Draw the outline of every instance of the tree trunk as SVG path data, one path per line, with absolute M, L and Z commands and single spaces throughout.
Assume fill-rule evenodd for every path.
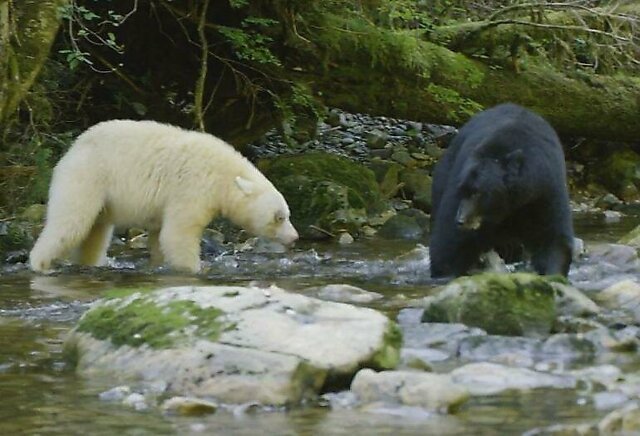
M 364 21 L 354 27 L 352 22 L 331 16 L 332 26 L 320 25 L 309 15 L 309 34 L 303 36 L 316 46 L 305 51 L 305 56 L 290 66 L 305 70 L 297 76 L 307 82 L 327 104 L 348 110 L 428 122 L 458 125 L 479 109 L 508 101 L 518 103 L 537 111 L 551 122 L 561 135 L 624 141 L 638 141 L 640 135 L 640 80 L 635 77 L 613 77 L 577 72 L 569 74 L 534 59 L 518 71 L 514 68 L 490 66 L 437 44 L 422 40 L 418 32 L 386 30 Z
M 58 10 L 60 6 L 66 4 L 68 0 L 22 0 L 18 1 L 0 0 L 0 126 L 4 126 L 9 118 L 13 115 L 21 101 L 33 83 L 46 60 L 60 24 Z

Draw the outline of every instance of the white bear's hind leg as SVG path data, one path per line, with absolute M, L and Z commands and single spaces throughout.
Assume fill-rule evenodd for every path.
M 159 236 L 160 238 L 160 232 L 157 230 L 150 230 L 148 234 L 148 247 L 150 255 L 150 264 L 153 266 L 159 266 L 163 265 L 164 261 L 164 256 L 161 250 Z
M 86 238 L 82 242 L 76 254 L 76 261 L 80 264 L 92 266 L 101 266 L 106 264 L 107 259 L 106 254 L 113 234 L 114 226 L 108 220 L 103 217 L 99 217 L 94 224 Z
M 45 226 L 30 254 L 30 261 L 31 269 L 35 271 L 44 271 L 49 270 L 54 260 L 63 258 L 82 243 L 90 232 L 103 206 L 102 200 L 89 188 L 88 192 L 82 192 L 82 183 L 78 182 L 67 191 L 60 193 L 55 193 L 50 197 Z
M 198 225 L 185 219 L 168 219 L 164 221 L 159 237 L 159 240 L 162 252 L 168 264 L 173 268 L 177 270 L 192 272 L 194 273 L 200 271 L 200 239 L 206 225 Z

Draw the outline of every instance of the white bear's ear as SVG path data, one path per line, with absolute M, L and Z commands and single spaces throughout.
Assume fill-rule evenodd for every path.
M 251 181 L 246 179 L 239 176 L 238 175 L 235 179 L 235 183 L 238 187 L 244 194 L 248 195 L 252 193 L 254 189 L 254 185 Z

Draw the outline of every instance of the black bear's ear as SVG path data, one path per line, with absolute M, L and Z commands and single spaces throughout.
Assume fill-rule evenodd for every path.
M 524 154 L 522 149 L 516 149 L 505 156 L 504 164 L 506 171 L 509 176 L 520 176 L 524 162 Z

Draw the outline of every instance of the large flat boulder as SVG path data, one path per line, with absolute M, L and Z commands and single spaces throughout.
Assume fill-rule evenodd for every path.
M 398 363 L 401 338 L 398 327 L 384 315 L 374 310 L 341 303 L 323 301 L 275 288 L 211 286 L 207 287 L 179 287 L 148 291 L 115 291 L 98 301 L 80 320 L 69 336 L 66 347 L 79 373 L 89 376 L 107 375 L 118 380 L 138 380 L 148 382 L 165 382 L 171 394 L 200 397 L 212 397 L 222 403 L 258 402 L 263 404 L 280 405 L 296 403 L 321 391 L 324 385 L 343 383 L 346 387 L 357 370 L 364 367 L 380 369 L 392 368 Z

